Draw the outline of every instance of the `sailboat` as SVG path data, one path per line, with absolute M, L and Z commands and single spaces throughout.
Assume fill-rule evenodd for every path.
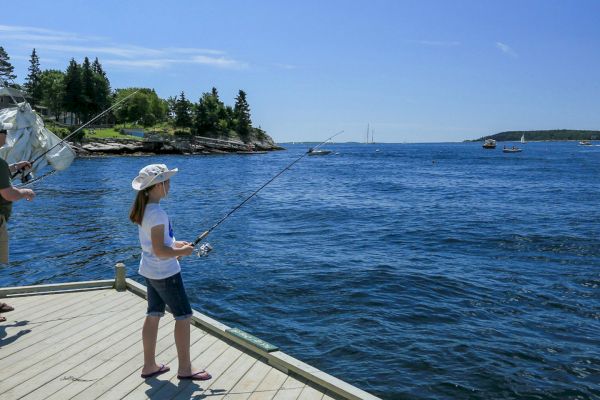
M 525 140 L 525 135 L 523 134 L 521 137 L 520 141 L 522 144 L 527 142 Z
M 367 127 L 366 140 L 365 144 L 374 144 L 374 130 L 371 130 L 371 138 L 369 141 L 369 137 L 370 125 L 369 123 Z

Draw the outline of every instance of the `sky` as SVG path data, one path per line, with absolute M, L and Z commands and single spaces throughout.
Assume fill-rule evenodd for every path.
M 368 125 L 376 142 L 456 142 L 510 130 L 575 129 L 600 129 L 600 1 L 508 0 L 501 1 L 399 0 L 307 0 L 290 2 L 278 0 L 162 1 L 104 0 L 100 2 L 28 0 L 26 6 L 14 1 L 3 3 L 0 21 L 0 45 L 7 51 L 20 83 L 25 79 L 33 47 L 39 55 L 42 69 L 66 69 L 70 59 L 99 58 L 113 88 L 150 87 L 163 99 L 184 92 L 193 102 L 216 86 L 223 101 L 231 106 L 240 88 L 247 93 L 253 124 L 262 128 L 278 142 L 321 141 L 339 131 L 345 130 L 336 140 L 365 142 Z

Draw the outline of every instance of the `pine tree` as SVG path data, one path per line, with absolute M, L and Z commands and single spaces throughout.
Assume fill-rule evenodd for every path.
M 190 102 L 186 99 L 183 91 L 182 91 L 178 100 L 177 101 L 175 111 L 175 127 L 192 127 L 191 110 L 191 106 Z
M 244 141 L 248 141 L 252 126 L 250 112 L 250 108 L 247 102 L 246 98 L 246 94 L 243 90 L 239 90 L 234 107 L 234 114 L 237 121 L 236 131 Z
M 14 75 L 14 68 L 10 62 L 10 58 L 2 46 L 0 46 L 0 80 L 1 80 L 0 84 L 4 85 L 7 84 L 13 86 L 10 82 L 5 81 L 13 81 L 16 79 L 16 75 Z
M 81 92 L 82 98 L 82 103 L 81 107 L 84 118 L 86 121 L 89 120 L 90 116 L 97 111 L 97 107 L 94 101 L 95 97 L 95 90 L 94 74 L 92 70 L 91 64 L 88 58 L 89 57 L 85 57 L 81 69 L 81 78 L 82 88 Z
M 24 87 L 31 101 L 31 105 L 34 106 L 40 103 L 43 96 L 41 82 L 41 72 L 39 60 L 35 48 L 34 48 L 31 55 L 30 61 L 30 65 L 28 69 L 29 72 L 25 82 Z
M 93 96 L 94 112 L 99 112 L 108 108 L 110 101 L 110 83 L 97 57 L 92 64 L 93 80 Z
M 83 111 L 81 106 L 83 102 L 82 95 L 81 68 L 73 58 L 72 58 L 66 71 L 65 82 L 65 90 L 63 100 L 64 110 L 78 115 Z

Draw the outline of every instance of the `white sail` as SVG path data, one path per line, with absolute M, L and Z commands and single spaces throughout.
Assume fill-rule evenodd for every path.
M 523 134 L 520 140 L 521 143 L 525 143 L 525 135 Z
M 8 130 L 6 145 L 0 148 L 0 157 L 10 164 L 25 160 L 31 162 L 54 146 L 55 147 L 34 163 L 31 171 L 33 176 L 49 164 L 56 170 L 60 171 L 69 167 L 75 158 L 75 152 L 64 142 L 57 146 L 61 139 L 45 128 L 43 121 L 31 108 L 26 101 L 12 107 L 0 109 L 0 127 Z

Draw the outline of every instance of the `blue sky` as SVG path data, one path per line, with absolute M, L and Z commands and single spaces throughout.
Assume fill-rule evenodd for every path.
M 368 122 L 378 142 L 425 142 L 460 141 L 506 130 L 564 129 L 600 129 L 600 1 L 496 1 L 306 0 L 299 2 L 271 1 L 110 1 L 34 1 L 24 6 L 15 1 L 4 4 L 0 28 L 0 44 L 9 53 L 20 83 L 25 78 L 31 49 L 36 47 L 43 68 L 65 69 L 70 58 L 98 57 L 109 77 L 112 87 L 152 87 L 163 98 L 183 92 L 196 102 L 201 94 L 216 86 L 224 102 L 232 105 L 239 88 L 247 91 L 254 125 L 263 127 L 277 142 L 323 139 L 340 130 L 346 131 L 339 141 L 364 141 Z

